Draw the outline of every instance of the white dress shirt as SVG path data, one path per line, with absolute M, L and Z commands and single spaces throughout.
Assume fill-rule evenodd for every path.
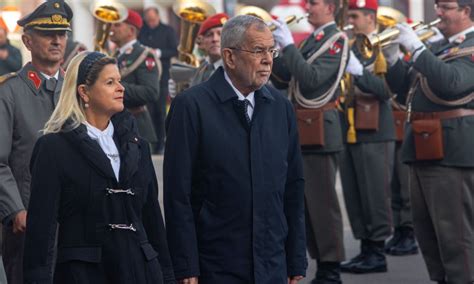
M 232 82 L 225 71 L 224 74 L 226 80 L 230 85 L 236 94 L 237 94 L 238 100 L 242 101 L 246 99 L 247 100 L 249 101 L 249 106 L 247 109 L 247 113 L 251 121 L 253 115 L 255 103 L 254 92 L 249 93 L 247 96 L 244 96 L 232 83 Z

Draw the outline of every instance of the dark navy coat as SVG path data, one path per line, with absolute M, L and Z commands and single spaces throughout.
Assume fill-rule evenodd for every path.
M 122 112 L 111 119 L 115 129 L 114 137 L 120 156 L 120 173 L 118 182 L 115 176 L 109 160 L 98 144 L 88 136 L 86 127 L 82 125 L 71 131 L 44 135 L 38 140 L 33 153 L 31 165 L 32 171 L 31 196 L 28 213 L 24 255 L 24 271 L 25 283 L 89 283 L 144 284 L 175 283 L 163 221 L 158 201 L 158 188 L 147 142 L 138 137 L 135 122 L 130 113 Z M 53 249 L 57 230 L 57 253 L 54 277 L 51 273 L 53 265 Z M 132 225 L 135 230 L 113 229 L 110 224 Z M 111 192 L 110 189 L 129 190 L 126 192 Z
M 290 102 L 273 88 L 266 86 L 255 92 L 255 109 L 250 127 L 238 114 L 234 107 L 237 96 L 224 77 L 224 71 L 220 67 L 208 81 L 187 90 L 174 99 L 167 121 L 167 138 L 164 162 L 164 204 L 169 246 L 175 273 L 177 279 L 200 275 L 199 283 L 249 283 L 270 284 L 287 283 L 287 276 L 305 275 L 307 265 L 305 245 L 304 200 L 304 185 L 301 156 L 294 112 Z

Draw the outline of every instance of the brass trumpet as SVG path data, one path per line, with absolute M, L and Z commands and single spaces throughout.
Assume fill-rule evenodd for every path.
M 245 6 L 238 10 L 239 11 L 235 14 L 238 15 L 249 15 L 257 17 L 261 19 L 265 22 L 271 22 L 273 19 L 271 15 L 265 10 L 261 8 L 254 6 Z M 288 24 L 297 23 L 304 19 L 308 18 L 308 14 L 303 15 L 305 16 L 300 16 L 292 15 L 285 18 L 285 23 Z M 273 31 L 278 27 L 274 24 L 270 24 L 269 27 L 270 30 Z
M 377 46 L 382 48 L 390 44 L 400 33 L 398 29 L 394 27 L 385 29 L 383 32 L 372 36 L 367 36 L 363 34 L 357 34 L 355 40 L 355 45 L 357 49 L 364 58 L 371 59 Z M 428 24 L 424 24 L 423 22 L 419 22 L 411 24 L 410 25 L 416 32 L 420 33 L 419 37 L 423 42 L 435 34 L 431 29 L 433 27 L 440 22 L 440 19 L 437 19 Z

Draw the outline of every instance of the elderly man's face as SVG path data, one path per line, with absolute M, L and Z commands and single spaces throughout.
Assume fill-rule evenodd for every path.
M 267 83 L 271 73 L 273 61 L 272 53 L 269 51 L 274 48 L 275 44 L 271 31 L 266 27 L 262 30 L 258 30 L 253 26 L 247 30 L 243 44 L 239 47 L 231 49 L 232 53 L 232 61 L 230 65 L 228 65 L 237 82 L 234 82 L 236 86 L 243 94 L 247 94 L 256 90 L 260 89 L 263 85 Z
M 31 31 L 23 35 L 23 41 L 25 45 L 31 53 L 32 57 L 36 59 L 36 61 L 45 63 L 46 64 L 55 64 L 62 61 L 64 56 L 67 38 L 66 31 L 42 31 L 37 30 Z

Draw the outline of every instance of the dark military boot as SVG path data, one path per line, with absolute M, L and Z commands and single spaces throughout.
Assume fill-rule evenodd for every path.
M 342 282 L 340 276 L 340 264 L 337 262 L 318 262 L 317 269 L 316 277 L 309 283 L 314 284 L 341 284 Z
M 400 239 L 401 235 L 401 227 L 396 227 L 394 231 L 393 235 L 390 239 L 385 245 L 385 252 L 388 253 L 389 253 L 390 249 L 396 245 Z
M 360 248 L 360 253 L 353 258 L 349 260 L 345 261 L 341 263 L 340 268 L 341 272 L 351 272 L 351 268 L 354 264 L 358 263 L 364 259 L 368 249 L 369 245 L 369 241 L 362 238 Z
M 401 235 L 399 240 L 397 244 L 390 249 L 390 250 L 386 253 L 391 255 L 398 256 L 417 254 L 418 252 L 418 248 L 414 234 L 413 228 L 407 227 L 401 227 Z
M 382 272 L 386 272 L 387 268 L 386 259 L 384 253 L 384 241 L 369 241 L 369 245 L 366 253 L 362 260 L 358 262 L 353 264 L 346 272 L 361 274 L 370 273 Z

